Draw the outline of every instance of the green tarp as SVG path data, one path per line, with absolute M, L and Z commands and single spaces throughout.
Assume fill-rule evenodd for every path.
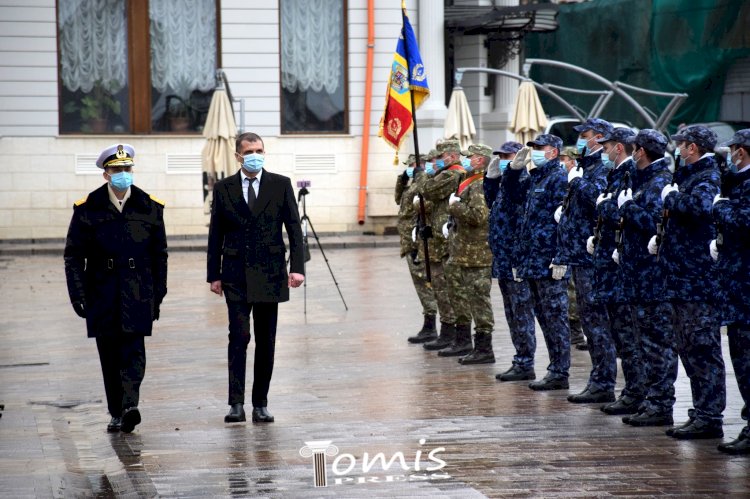
M 580 66 L 613 81 L 618 80 L 625 83 L 658 91 L 687 93 L 689 97 L 670 124 L 672 129 L 681 123 L 717 121 L 727 71 L 735 60 L 750 55 L 750 2 L 743 0 L 595 0 L 590 2 L 561 5 L 558 17 L 559 29 L 551 33 L 532 33 L 525 37 L 525 57 L 557 60 Z M 602 89 L 601 85 L 583 76 L 553 68 L 534 65 L 530 77 L 537 81 L 584 89 Z M 637 127 L 645 127 L 647 122 L 619 97 L 614 96 L 602 114 L 605 119 L 630 122 Z M 660 114 L 669 99 L 649 97 L 637 93 L 636 101 Z M 594 97 L 563 93 L 570 102 L 588 112 L 594 102 Z M 566 113 L 562 107 L 541 95 L 546 110 L 550 115 Z

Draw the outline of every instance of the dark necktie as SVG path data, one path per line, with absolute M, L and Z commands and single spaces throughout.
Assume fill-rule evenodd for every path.
M 253 178 L 248 180 L 248 197 L 247 195 L 249 209 L 252 211 L 256 198 L 255 189 L 254 191 L 253 184 L 256 180 L 256 178 Z

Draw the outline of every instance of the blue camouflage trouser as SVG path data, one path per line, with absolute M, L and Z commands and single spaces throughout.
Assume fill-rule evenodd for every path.
M 653 414 L 671 415 L 675 399 L 674 384 L 677 378 L 678 366 L 678 359 L 675 345 L 672 321 L 673 308 L 669 302 L 663 303 L 634 303 L 634 320 L 637 333 L 640 340 L 641 356 L 645 370 L 646 391 L 644 400 L 638 409 Z
M 513 364 L 526 369 L 534 368 L 534 359 L 536 347 L 535 328 L 533 306 L 530 289 L 527 281 L 516 282 L 512 279 L 497 279 L 502 297 L 506 320 L 508 325 L 512 342 L 516 352 L 513 358 Z
M 727 328 L 730 357 L 732 362 L 740 393 L 746 406 L 750 404 L 750 324 L 732 323 Z M 746 430 L 750 439 L 750 423 L 748 423 Z
M 722 356 L 719 311 L 711 304 L 703 302 L 674 302 L 672 306 L 674 311 L 674 328 L 677 351 L 690 382 L 694 409 L 692 413 L 696 420 L 715 426 L 722 424 L 726 400 L 725 368 Z
M 534 313 L 540 324 L 548 352 L 550 363 L 547 369 L 551 374 L 567 378 L 569 374 L 570 362 L 570 336 L 568 318 L 567 280 L 554 280 L 550 278 L 543 278 L 539 279 L 529 279 L 528 282 L 532 298 Z
M 629 303 L 608 303 L 607 307 L 610 324 L 610 329 L 617 353 L 621 360 L 621 365 L 624 381 L 624 386 L 620 396 L 632 399 L 640 403 L 644 398 L 646 386 L 645 368 L 641 357 L 640 342 L 634 323 L 633 308 Z
M 592 289 L 593 285 L 594 268 L 590 266 L 574 266 L 572 270 L 581 325 L 587 340 L 592 363 L 592 367 L 587 385 L 593 391 L 613 391 L 615 384 L 617 369 L 615 348 L 609 329 L 609 319 L 606 306 L 594 302 Z

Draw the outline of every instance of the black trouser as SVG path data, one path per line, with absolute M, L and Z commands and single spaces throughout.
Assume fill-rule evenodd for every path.
M 111 416 L 119 418 L 124 409 L 138 405 L 139 399 L 139 389 L 145 374 L 146 360 L 144 337 L 140 335 L 121 334 L 111 337 L 97 337 L 96 341 L 101 365 L 107 400 L 108 410 Z
M 267 407 L 267 396 L 273 369 L 274 361 L 278 303 L 249 303 L 227 300 L 229 323 L 228 368 L 228 404 L 245 403 L 245 388 L 247 347 L 251 339 L 249 315 L 252 311 L 253 316 L 255 337 L 254 376 L 252 392 L 252 401 L 253 407 Z

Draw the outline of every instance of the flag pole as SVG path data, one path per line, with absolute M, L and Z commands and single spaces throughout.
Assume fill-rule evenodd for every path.
M 414 95 L 412 87 L 412 76 L 410 64 L 409 45 L 407 41 L 407 35 L 405 31 L 406 21 L 406 9 L 405 0 L 402 0 L 402 36 L 404 40 L 404 52 L 405 56 L 410 99 L 413 130 L 413 137 L 416 169 L 421 169 L 421 162 L 419 152 L 418 131 Z M 428 286 L 431 286 L 431 275 L 428 240 L 432 235 L 432 229 L 428 224 L 426 216 L 424 199 L 420 191 L 419 193 L 420 217 L 422 226 L 418 236 L 422 237 L 423 243 L 425 262 L 425 279 Z

